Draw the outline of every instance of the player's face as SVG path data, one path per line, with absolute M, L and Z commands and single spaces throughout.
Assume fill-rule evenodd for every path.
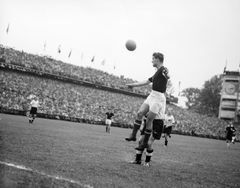
M 157 64 L 159 60 L 157 58 L 156 60 L 154 56 L 152 56 L 152 61 L 153 67 L 157 67 Z

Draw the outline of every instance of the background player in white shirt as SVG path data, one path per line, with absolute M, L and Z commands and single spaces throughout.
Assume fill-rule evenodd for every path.
M 163 137 L 165 138 L 165 148 L 168 144 L 168 137 L 171 138 L 172 125 L 175 123 L 175 120 L 172 114 L 171 113 L 170 109 L 166 115 L 165 113 L 164 124 L 164 128 L 163 135 L 164 133 Z
M 33 123 L 33 122 L 36 117 L 37 111 L 38 106 L 39 108 L 39 102 L 37 97 L 35 96 L 31 102 L 30 103 L 31 107 L 29 117 L 29 123 Z

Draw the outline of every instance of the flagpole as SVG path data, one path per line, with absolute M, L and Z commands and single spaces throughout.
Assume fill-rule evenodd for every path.
M 71 63 L 71 58 L 69 56 L 69 64 L 71 64 L 71 69 L 70 72 L 72 76 L 73 65 Z
M 116 61 L 114 61 L 113 74 L 114 76 L 114 72 L 116 68 Z
M 46 42 L 45 40 L 44 47 L 43 54 L 45 57 L 46 46 Z
M 8 46 L 8 36 L 10 25 L 10 23 L 8 23 L 8 26 L 6 32 L 7 35 L 6 40 L 6 46 Z
M 82 50 L 81 59 L 81 66 L 83 66 L 83 62 L 82 64 L 83 58 L 83 52 Z
M 225 73 L 227 68 L 227 59 L 226 61 L 223 73 Z
M 178 96 L 180 96 L 180 89 L 181 81 L 179 81 L 179 89 Z
M 8 34 L 7 32 L 6 41 L 6 46 L 8 46 Z

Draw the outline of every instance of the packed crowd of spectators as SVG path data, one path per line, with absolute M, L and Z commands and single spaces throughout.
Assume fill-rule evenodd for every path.
M 123 123 L 124 124 L 128 124 L 130 119 L 133 119 L 136 112 L 143 99 L 117 93 L 110 92 L 98 89 L 91 88 L 50 79 L 46 78 L 37 77 L 12 71 L 1 70 L 1 90 L 0 105 L 4 108 L 14 109 L 24 111 L 28 111 L 30 108 L 29 104 L 32 96 L 39 96 L 40 105 L 38 112 L 40 113 L 58 116 L 75 117 L 89 120 L 102 121 L 104 120 L 106 111 L 111 110 L 115 113 L 114 121 Z
M 61 61 L 53 59 L 50 57 L 30 54 L 25 52 L 16 50 L 12 48 L 8 48 L 0 45 L 0 58 L 4 60 L 7 63 L 33 69 L 52 74 L 69 77 L 80 80 L 87 81 L 98 84 L 114 88 L 122 89 L 126 89 L 126 83 L 131 83 L 135 81 L 129 78 L 125 78 L 122 76 L 116 76 L 100 70 L 89 67 L 76 66 L 71 64 L 65 63 Z M 151 87 L 145 86 L 140 88 L 134 88 L 133 92 L 145 94 L 149 94 Z
M 0 65 L 0 105 L 1 109 L 14 110 L 20 111 L 26 113 L 30 108 L 29 104 L 33 95 L 39 96 L 40 105 L 38 113 L 47 115 L 54 118 L 64 117 L 76 119 L 86 120 L 90 122 L 104 122 L 105 118 L 105 113 L 110 110 L 114 112 L 114 122 L 127 127 L 131 126 L 137 111 L 145 98 L 131 96 L 115 92 L 111 92 L 101 89 L 87 87 L 74 83 L 64 82 L 60 80 L 47 78 L 40 75 L 36 76 L 23 71 L 22 72 L 6 69 Z M 47 71 L 51 74 L 57 74 L 61 76 L 76 76 L 76 79 L 92 82 L 98 84 L 104 84 L 108 83 L 115 84 L 107 87 L 124 88 L 125 83 L 134 81 L 130 79 L 120 78 L 91 68 L 77 67 L 75 71 L 69 70 L 69 64 L 53 60 L 47 63 L 46 58 L 21 52 L 11 49 L 7 49 L 10 58 L 6 58 L 6 49 L 1 47 L 1 61 L 11 65 L 16 65 L 36 70 L 41 69 L 40 71 Z M 167 104 L 167 110 L 171 110 L 177 122 L 173 129 L 177 133 L 218 138 L 223 138 L 225 135 L 225 129 L 228 122 L 212 117 L 201 115 L 176 106 L 172 104 Z M 237 138 L 239 138 L 240 127 L 237 127 Z M 98 79 L 97 74 L 103 74 Z M 114 78 L 116 82 L 109 81 Z
M 228 121 L 224 121 L 215 117 L 199 114 L 177 106 L 173 105 L 168 105 L 168 109 L 171 109 L 172 113 L 175 118 L 177 122 L 174 129 L 179 130 L 183 133 L 194 135 L 198 135 L 214 137 L 224 137 L 225 135 L 225 129 L 227 125 L 229 122 Z

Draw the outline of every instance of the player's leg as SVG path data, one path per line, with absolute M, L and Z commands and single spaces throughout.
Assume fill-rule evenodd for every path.
M 232 136 L 232 143 L 235 144 L 235 136 L 236 135 Z
M 110 119 L 108 127 L 108 131 L 106 132 L 110 133 L 111 121 Z
M 29 123 L 32 123 L 33 112 L 33 108 L 31 107 L 29 114 Z
M 139 136 L 138 143 L 139 145 L 143 142 L 144 138 L 144 134 L 146 127 L 146 121 L 144 121 L 144 125 L 142 129 L 141 131 L 140 129 L 141 134 L 140 132 L 140 138 Z
M 138 138 L 138 142 L 139 146 L 143 141 L 144 137 L 144 135 L 140 135 L 139 140 Z
M 136 150 L 135 160 L 130 162 L 133 164 L 141 164 L 141 160 L 144 149 L 142 150 Z
M 146 127 L 146 118 L 142 118 L 144 119 L 142 122 L 142 124 L 140 128 L 140 136 L 138 140 L 138 144 L 140 145 L 143 141 L 145 133 L 144 135 Z
M 34 121 L 36 117 L 36 112 L 34 115 L 33 113 L 32 122 L 33 124 L 33 120 Z
M 106 128 L 106 133 L 108 129 L 108 122 L 106 118 L 105 122 Z
M 144 138 L 142 143 L 137 147 L 134 149 L 138 149 L 140 150 L 148 147 L 148 142 L 150 137 L 152 133 L 152 125 L 154 120 L 156 116 L 156 113 L 155 113 L 151 111 L 149 111 L 147 116 L 146 123 L 146 129 L 144 133 Z
M 148 143 L 148 147 L 146 151 L 146 155 L 145 162 L 144 161 L 143 166 L 148 166 L 146 167 L 150 166 L 151 156 L 152 158 L 153 152 L 153 147 L 152 147 L 154 140 L 155 140 L 153 136 L 151 136 Z
M 156 118 L 153 122 L 153 131 L 152 135 L 149 140 L 148 145 L 147 151 L 146 154 L 146 159 L 144 165 L 145 166 L 149 166 L 150 164 L 151 159 L 153 154 L 153 144 L 155 140 L 160 140 L 162 135 L 163 129 L 163 124 L 164 124 L 162 119 L 157 119 L 156 121 Z
M 166 135 L 165 137 L 165 141 L 164 146 L 167 147 L 168 143 L 168 139 Z
M 141 160 L 144 149 L 142 150 L 136 150 L 136 156 L 135 160 L 130 163 L 134 164 L 141 164 Z M 138 142 L 140 145 L 143 141 L 144 137 L 144 132 L 141 132 L 141 134 L 138 140 Z M 143 129 L 144 131 L 145 127 L 144 125 Z
M 171 138 L 172 126 L 171 127 L 170 125 L 168 134 L 169 138 Z
M 161 137 L 165 138 L 166 136 L 166 125 L 164 125 L 163 128 L 163 136 Z
M 146 121 L 145 119 L 143 123 L 142 123 L 140 136 L 138 140 L 139 145 L 143 142 L 145 135 L 144 133 L 146 128 Z M 136 150 L 136 157 L 135 161 L 131 162 L 134 164 L 141 164 L 141 160 L 144 149 L 140 150 Z
M 170 139 L 171 127 L 167 127 L 166 130 L 165 143 L 164 147 L 165 146 L 166 148 L 168 145 L 168 136 Z
M 32 120 L 31 122 L 32 124 L 35 119 L 37 114 L 37 108 L 34 108 L 33 106 L 32 111 Z
M 33 114 L 29 113 L 29 123 L 32 123 L 32 115 Z
M 145 103 L 143 103 L 140 108 L 137 114 L 137 117 L 134 123 L 133 127 L 132 132 L 129 137 L 125 138 L 126 141 L 136 141 L 136 135 L 141 126 L 142 122 L 142 119 L 145 114 L 149 111 L 149 105 Z
M 33 121 L 34 111 L 32 107 L 29 113 L 29 123 L 32 123 Z
M 227 138 L 226 143 L 227 143 L 227 147 L 230 147 L 229 140 Z

